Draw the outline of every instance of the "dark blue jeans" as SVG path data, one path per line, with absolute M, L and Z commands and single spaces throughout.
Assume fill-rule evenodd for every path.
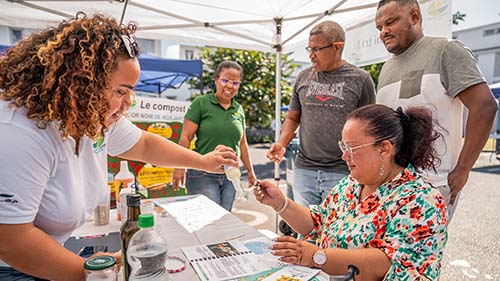
M 3 281 L 47 281 L 47 280 L 27 275 L 21 272 L 20 272 L 13 268 L 9 267 L 0 267 L 0 280 Z
M 186 185 L 189 195 L 199 194 L 203 194 L 230 212 L 235 198 L 236 192 L 231 182 L 226 178 L 225 174 L 217 174 L 209 173 L 197 170 L 189 169 L 186 174 Z

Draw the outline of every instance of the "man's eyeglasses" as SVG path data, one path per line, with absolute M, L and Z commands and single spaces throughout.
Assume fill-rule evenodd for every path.
M 232 86 L 236 88 L 237 88 L 241 85 L 241 81 L 236 81 L 224 78 L 220 78 L 221 83 L 225 86 L 226 85 L 229 83 L 231 83 Z
M 383 141 L 385 139 L 380 139 L 382 140 L 376 140 L 372 142 L 367 143 L 356 146 L 353 147 L 348 144 L 346 144 L 342 141 L 338 141 L 338 145 L 342 153 L 346 153 L 346 152 L 351 156 L 353 155 L 355 150 L 359 149 L 366 146 L 372 145 L 379 142 Z
M 137 56 L 139 48 L 138 49 L 138 44 L 136 38 L 133 34 L 129 35 L 121 35 L 121 38 L 124 45 L 130 57 L 132 58 Z
M 305 49 L 308 53 L 312 53 L 311 52 L 315 54 L 319 53 L 320 51 L 325 49 L 328 48 L 333 47 L 334 43 L 330 43 L 329 45 L 321 47 L 315 46 L 317 47 L 306 47 Z

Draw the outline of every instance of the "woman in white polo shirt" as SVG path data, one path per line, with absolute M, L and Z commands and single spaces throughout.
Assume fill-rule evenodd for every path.
M 141 130 L 122 116 L 132 103 L 133 89 L 139 77 L 138 48 L 134 35 L 135 25 L 121 26 L 112 18 L 100 15 L 88 16 L 80 12 L 75 18 L 61 22 L 58 26 L 35 33 L 20 42 L 0 58 L 0 160 L 0 261 L 0 280 L 84 280 L 83 260 L 61 246 L 74 230 L 83 223 L 105 193 L 106 179 L 106 158 L 108 153 L 128 159 L 151 163 L 159 166 L 192 167 L 212 172 L 219 172 L 221 165 L 238 165 L 236 155 L 232 149 L 222 146 L 203 156 L 160 137 Z

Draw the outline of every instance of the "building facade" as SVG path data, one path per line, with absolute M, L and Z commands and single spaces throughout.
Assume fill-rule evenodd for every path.
M 485 77 L 489 85 L 500 81 L 500 22 L 466 29 L 453 31 L 453 38 L 459 40 L 469 47 L 472 50 L 481 70 L 485 76 Z

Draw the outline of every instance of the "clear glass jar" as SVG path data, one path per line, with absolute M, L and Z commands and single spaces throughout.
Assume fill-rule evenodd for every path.
M 85 272 L 85 281 L 100 281 L 104 280 L 109 281 L 117 281 L 117 270 L 116 261 L 114 257 L 110 256 L 98 256 L 87 259 L 84 264 Z

